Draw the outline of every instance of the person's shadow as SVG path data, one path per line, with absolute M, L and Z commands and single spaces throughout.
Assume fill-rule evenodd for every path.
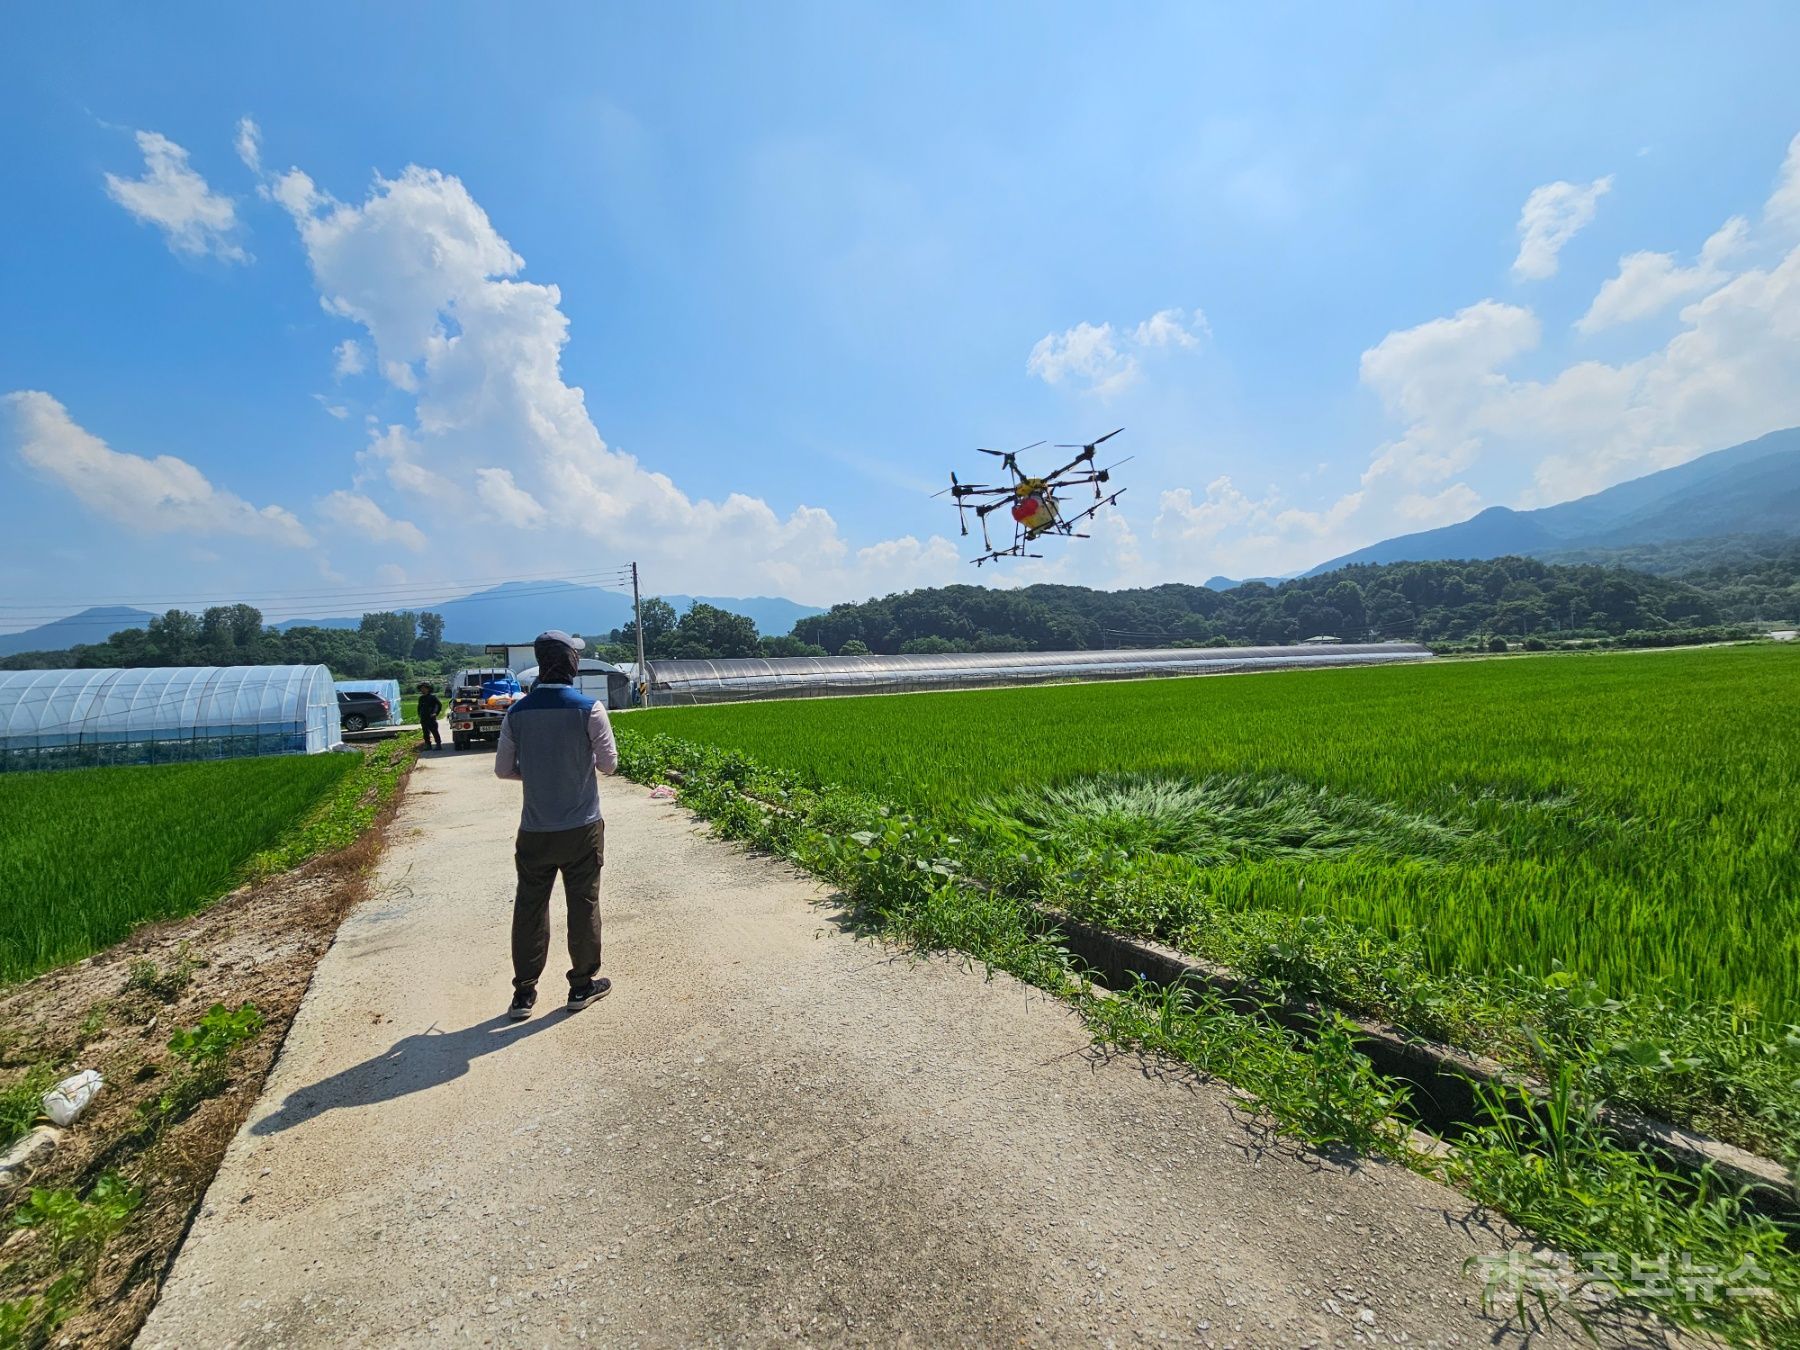
M 525 1022 L 513 1022 L 503 1014 L 454 1032 L 431 1030 L 402 1038 L 380 1054 L 290 1094 L 276 1112 L 251 1126 L 250 1134 L 263 1137 L 291 1129 L 331 1110 L 380 1103 L 447 1083 L 466 1074 L 473 1059 L 503 1049 L 566 1019 L 552 1012 Z

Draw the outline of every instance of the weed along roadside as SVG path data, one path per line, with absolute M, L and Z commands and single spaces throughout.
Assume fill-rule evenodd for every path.
M 1353 1048 L 1381 1073 L 1400 1082 L 1420 1123 L 1431 1130 L 1457 1132 L 1486 1115 L 1497 1093 L 1533 1114 L 1555 1094 L 1526 1069 L 1514 1070 L 1482 1054 L 1444 1044 L 1304 998 L 1277 982 L 1262 985 L 1227 967 L 1188 957 L 1149 938 L 1137 937 L 1026 898 L 1032 921 L 1066 947 L 1085 980 L 1104 989 L 1154 993 L 1159 999 L 1202 999 L 1313 1039 L 1323 1026 L 1348 1037 Z M 1782 1220 L 1800 1219 L 1800 1188 L 1793 1169 L 1739 1146 L 1596 1099 L 1595 1123 L 1619 1143 L 1656 1153 L 1689 1170 L 1711 1167 L 1753 1207 Z M 974 896 L 988 890 L 988 884 L 959 874 L 941 857 L 930 868 Z M 764 812 L 783 814 L 790 809 L 744 790 L 745 799 Z M 672 767 L 661 773 L 672 784 L 687 786 L 691 773 Z
M 1081 931 L 1128 934 L 1151 926 L 1176 893 L 1171 877 L 1147 897 L 1141 878 L 1106 876 L 1102 860 L 1047 869 L 1030 852 L 1005 848 L 973 818 L 953 828 L 858 792 L 767 768 L 735 751 L 654 734 L 676 719 L 623 719 L 622 769 L 641 782 L 678 781 L 680 799 L 722 834 L 788 858 L 836 885 L 868 928 L 919 948 L 956 950 L 1069 999 L 1101 1044 L 1167 1055 L 1241 1088 L 1279 1129 L 1304 1143 L 1390 1157 L 1448 1183 L 1520 1224 L 1546 1246 L 1530 1271 L 1472 1272 L 1498 1301 L 1578 1320 L 1614 1303 L 1745 1346 L 1792 1345 L 1800 1334 L 1800 1263 L 1784 1204 L 1759 1206 L 1716 1165 L 1676 1166 L 1661 1152 L 1621 1142 L 1620 1103 L 1796 1161 L 1800 1112 L 1800 1039 L 1764 1052 L 1713 1037 L 1714 1013 L 1650 998 L 1606 997 L 1574 977 L 1438 975 L 1409 944 L 1318 915 L 1189 908 L 1173 960 L 1235 966 L 1245 981 L 1233 995 L 1202 979 L 1103 983 Z M 1422 1147 L 1418 1129 L 1432 1121 L 1412 1083 L 1378 1070 L 1366 1052 L 1368 1026 L 1358 1013 L 1486 1055 L 1517 1076 L 1462 1081 L 1470 1108 L 1434 1145 Z M 1707 1297 L 1672 1299 L 1633 1276 L 1631 1264 L 1665 1259 L 1750 1280 L 1755 1297 L 1713 1280 Z M 1679 1072 L 1650 1072 L 1647 1046 L 1693 1048 Z M 1296 1017 L 1297 1001 L 1320 1005 Z
M 15 776 L 4 787 L 17 794 L 41 788 L 54 799 L 28 816 L 30 865 L 53 877 L 80 877 L 83 837 L 96 813 L 68 809 L 85 794 L 124 804 L 121 835 L 148 821 L 221 818 L 226 826 L 201 839 L 178 830 L 122 846 L 123 855 L 60 893 L 70 921 L 54 932 L 56 907 L 26 902 L 38 936 L 8 956 L 42 972 L 0 993 L 0 1132 L 9 1162 L 0 1172 L 0 1347 L 52 1343 L 124 1345 L 140 1326 L 227 1144 L 254 1101 L 313 972 L 344 914 L 357 902 L 415 757 L 416 737 L 406 736 L 352 754 Z M 44 1121 L 41 1095 L 61 1078 L 96 1069 L 104 1083 L 84 1112 L 64 1129 Z M 7 895 L 26 897 L 11 862 Z M 119 873 L 127 865 L 142 877 L 135 889 Z M 246 802 L 252 781 L 268 798 Z

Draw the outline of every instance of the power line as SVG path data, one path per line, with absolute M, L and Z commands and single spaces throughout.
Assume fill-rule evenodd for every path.
M 320 609 L 352 605 L 426 603 L 446 603 L 479 597 L 455 594 L 464 588 L 489 589 L 508 584 L 541 586 L 551 590 L 566 584 L 607 590 L 628 584 L 629 571 L 605 572 L 522 578 L 494 578 L 309 592 L 274 592 L 206 595 L 142 597 L 136 599 L 76 600 L 25 605 L 0 605 L 0 614 L 24 616 L 32 613 L 53 614 L 67 613 L 70 607 L 89 608 L 116 605 L 160 605 L 165 608 L 202 607 L 242 603 L 289 607 L 299 604 Z

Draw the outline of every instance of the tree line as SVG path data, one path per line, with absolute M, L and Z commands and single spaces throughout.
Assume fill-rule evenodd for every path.
M 644 606 L 644 646 L 653 658 L 932 652 L 1065 652 L 1136 646 L 1271 646 L 1327 636 L 1351 643 L 1390 641 L 1453 644 L 1621 639 L 1630 634 L 1672 634 L 1800 614 L 1800 543 L 1763 548 L 1730 561 L 1712 556 L 1691 576 L 1658 576 L 1600 563 L 1550 563 L 1528 558 L 1441 562 L 1364 563 L 1271 585 L 1256 580 L 1225 591 L 1172 583 L 1122 591 L 1040 584 L 1007 591 L 953 584 L 840 606 L 801 620 L 787 636 L 763 638 L 749 620 L 702 604 L 680 617 L 663 600 Z M 629 644 L 636 631 L 628 624 L 613 637 Z
M 696 600 L 681 614 L 667 600 L 655 596 L 642 602 L 643 642 L 647 659 L 721 659 L 764 656 L 827 655 L 826 649 L 790 635 L 761 635 L 753 619 Z M 611 632 L 607 643 L 600 650 L 601 657 L 623 663 L 636 660 L 637 624 L 635 620 Z
M 262 664 L 324 664 L 341 678 L 414 680 L 440 678 L 447 668 L 486 658 L 480 647 L 445 642 L 443 616 L 430 612 L 386 611 L 363 614 L 357 628 L 296 627 L 283 630 L 265 625 L 260 610 L 245 604 L 210 607 L 198 614 L 174 608 L 151 619 L 145 627 L 119 631 L 99 643 L 78 645 L 65 651 L 20 653 L 0 660 L 0 669 L 157 667 Z
M 1343 641 L 1414 640 L 1441 646 L 1586 640 L 1658 641 L 1726 624 L 1800 617 L 1800 541 L 1762 539 L 1703 549 L 1689 545 L 1683 575 L 1656 575 L 1599 561 L 1548 562 L 1532 558 L 1363 564 L 1272 584 L 1252 581 L 1225 592 L 1178 583 L 1108 592 L 1061 584 L 1003 590 L 961 585 L 910 591 L 834 608 L 799 621 L 788 635 L 761 635 L 753 619 L 698 601 L 682 613 L 661 597 L 643 602 L 644 648 L 650 660 L 799 656 L 1097 649 L 1121 647 L 1275 645 L 1327 637 Z M 356 628 L 267 628 L 259 611 L 246 604 L 210 608 L 197 615 L 176 609 L 97 644 L 4 658 L 1 669 L 319 662 L 345 678 L 440 679 L 451 668 L 488 659 L 480 647 L 444 642 L 441 615 L 406 611 L 368 612 Z M 635 660 L 636 622 L 614 630 L 591 654 L 621 665 Z
M 1494 560 L 1363 564 L 1272 585 L 1253 581 L 1223 592 L 1180 583 L 1102 593 L 1076 586 L 1038 585 L 1003 592 L 964 585 L 914 591 L 839 607 L 797 623 L 793 637 L 831 652 L 856 644 L 873 652 L 1090 649 L 1179 645 L 1277 645 L 1324 637 L 1345 641 L 1414 640 L 1438 644 L 1514 638 L 1603 638 L 1644 630 L 1703 628 L 1749 616 L 1685 579 L 1656 577 L 1600 565 L 1560 565 L 1513 556 Z
M 682 615 L 660 598 L 644 603 L 644 648 L 651 659 L 699 659 L 759 656 L 1061 650 L 1197 645 L 1277 645 L 1324 637 L 1347 641 L 1415 640 L 1442 646 L 1605 639 L 1709 630 L 1720 625 L 1800 615 L 1800 542 L 1765 543 L 1746 553 L 1694 555 L 1689 576 L 1659 576 L 1599 562 L 1553 563 L 1531 558 L 1362 564 L 1272 584 L 1254 581 L 1224 592 L 1178 583 L 1108 592 L 1078 586 L 1036 585 L 1007 591 L 964 585 L 922 589 L 844 605 L 799 621 L 786 636 L 760 635 L 750 619 L 698 602 Z M 618 660 L 630 660 L 637 629 L 630 623 L 610 635 Z

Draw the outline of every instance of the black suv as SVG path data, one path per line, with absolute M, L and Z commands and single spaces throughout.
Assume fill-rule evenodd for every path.
M 388 701 L 373 692 L 339 690 L 337 694 L 342 729 L 346 732 L 360 732 L 371 726 L 389 721 L 393 714 Z

